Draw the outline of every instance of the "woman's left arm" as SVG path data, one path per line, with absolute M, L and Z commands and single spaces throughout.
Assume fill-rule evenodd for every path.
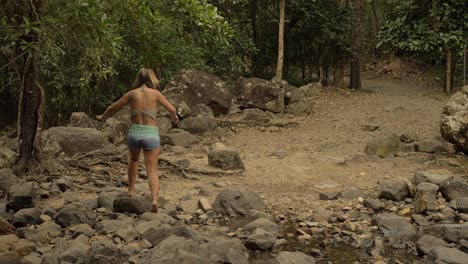
M 130 98 L 129 93 L 126 93 L 126 94 L 119 99 L 119 100 L 109 106 L 102 115 L 98 115 L 95 117 L 103 122 L 104 122 L 111 116 L 117 112 L 124 106 L 128 104 Z

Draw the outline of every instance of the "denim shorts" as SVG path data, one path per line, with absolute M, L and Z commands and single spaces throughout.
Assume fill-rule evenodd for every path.
M 134 149 L 142 149 L 146 151 L 153 150 L 160 147 L 160 139 L 159 135 L 158 128 L 154 126 L 132 124 L 129 130 L 127 137 L 127 144 L 129 148 Z

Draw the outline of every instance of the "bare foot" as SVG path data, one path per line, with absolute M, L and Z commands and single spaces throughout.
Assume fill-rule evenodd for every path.
M 151 213 L 152 212 L 157 213 L 158 211 L 157 200 L 156 200 L 152 201 Z
M 135 190 L 128 190 L 128 196 L 133 197 L 137 194 L 136 193 Z

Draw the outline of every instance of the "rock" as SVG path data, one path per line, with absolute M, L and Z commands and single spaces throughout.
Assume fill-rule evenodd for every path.
M 62 231 L 61 227 L 53 222 L 47 222 L 40 225 L 35 228 L 27 227 L 17 229 L 17 233 L 20 237 L 25 238 L 34 242 L 46 243 L 50 243 L 52 239 L 58 237 L 62 236 Z
M 391 214 L 379 214 L 374 216 L 373 220 L 385 237 L 396 238 L 403 238 L 401 237 L 409 238 L 414 236 L 417 234 L 417 230 L 411 223 L 411 218 L 403 217 Z
M 453 181 L 448 181 L 444 183 L 440 186 L 440 191 L 446 200 L 450 201 L 461 197 L 468 197 L 468 185 L 465 181 L 459 180 L 455 180 Z
M 171 225 L 175 223 L 176 220 L 172 217 L 166 214 L 160 213 L 146 212 L 141 216 L 141 220 L 148 221 L 154 221 L 156 220 L 160 222 L 160 223 L 167 224 Z
M 186 131 L 178 129 L 172 129 L 166 134 L 168 135 L 161 135 L 161 140 L 163 145 L 167 144 L 173 146 L 179 146 L 187 148 L 198 141 L 198 139 L 193 135 Z
M 361 190 L 358 189 L 354 187 L 346 187 L 346 188 L 340 191 L 337 196 L 340 198 L 348 200 L 359 199 L 357 198 L 362 197 L 364 196 Z
M 236 238 L 232 239 L 217 238 L 207 243 L 202 245 L 202 250 L 208 254 L 207 259 L 209 259 L 211 263 L 221 263 L 244 264 L 248 264 L 249 262 L 248 257 L 249 255 L 246 248 L 242 244 L 240 240 Z
M 129 227 L 132 227 L 134 223 L 134 219 L 130 218 L 126 220 L 104 220 L 100 222 L 96 223 L 96 232 L 101 235 L 113 234 L 119 230 Z
M 72 203 L 66 205 L 60 210 L 55 218 L 55 222 L 62 227 L 67 227 L 71 225 L 84 224 L 88 224 L 91 226 L 93 226 L 96 220 L 96 214 L 87 207 L 78 203 Z
M 32 253 L 24 257 L 20 260 L 19 264 L 42 264 L 42 258 L 40 254 L 35 252 L 32 252 Z
M 448 246 L 448 243 L 441 239 L 431 235 L 423 235 L 417 242 L 416 244 L 417 248 L 421 255 L 428 254 L 433 249 L 437 247 L 444 247 Z
M 461 198 L 457 198 L 456 201 L 457 209 L 459 213 L 463 213 L 468 214 L 468 197 L 459 197 Z
M 249 108 L 243 110 L 243 115 L 245 120 L 263 122 L 265 122 L 270 120 L 273 119 L 273 115 L 270 115 L 266 112 L 260 109 L 256 108 Z
M 98 203 L 98 207 L 100 208 L 104 208 L 112 210 L 113 208 L 113 204 L 116 197 L 123 194 L 126 194 L 127 192 L 125 188 L 120 188 L 106 187 L 99 193 L 97 201 Z
M 44 154 L 53 157 L 63 152 L 67 155 L 71 156 L 77 153 L 91 151 L 109 146 L 109 142 L 105 134 L 95 129 L 89 128 L 67 127 L 52 127 L 42 133 L 42 143 Z
M 12 210 L 15 212 L 21 209 L 26 208 L 30 208 L 34 207 L 35 203 L 35 194 L 36 188 L 32 182 L 27 182 L 20 184 L 16 184 L 11 187 L 8 196 L 8 202 L 6 206 L 7 210 Z
M 319 193 L 319 199 L 322 200 L 333 200 L 338 199 L 338 192 L 336 191 L 326 191 L 328 192 L 323 192 Z
M 439 174 L 434 172 L 428 171 L 419 171 L 415 173 L 414 177 L 414 181 L 416 185 L 417 185 L 423 182 L 427 182 L 435 184 L 438 186 L 448 181 L 452 181 L 455 177 L 453 175 Z
M 288 104 L 291 104 L 299 102 L 307 98 L 308 97 L 307 92 L 303 89 L 293 89 L 285 95 L 287 96 L 285 97 L 289 98 Z
M 15 176 L 15 175 L 11 169 L 4 168 L 6 169 L 0 169 L 0 195 L 0 199 L 3 199 L 4 195 L 1 194 L 2 193 L 6 194 L 11 187 L 12 186 L 17 182 L 20 180 Z M 1 161 L 1 157 L 0 155 L 0 159 Z M 0 150 L 1 152 L 1 148 Z
M 429 254 L 429 259 L 433 260 L 434 261 L 439 261 L 436 263 L 441 263 L 462 264 L 466 264 L 468 260 L 468 254 L 465 253 L 455 248 L 441 247 L 437 247 L 433 249 L 432 249 Z
M 205 212 L 213 210 L 212 206 L 211 205 L 206 198 L 201 198 L 198 200 L 198 204 L 199 208 L 200 208 Z
M 95 129 L 99 127 L 99 125 L 98 121 L 89 117 L 86 113 L 82 112 L 73 112 L 71 115 L 70 122 L 70 126 L 74 127 L 89 128 L 95 128 Z
M 205 116 L 200 116 L 198 117 L 189 117 L 179 122 L 178 127 L 179 128 L 189 132 L 193 134 L 199 134 L 199 135 L 212 131 L 217 127 L 217 123 L 215 119 L 213 117 Z
M 375 124 L 366 124 L 362 126 L 362 129 L 365 131 L 377 131 L 375 130 L 379 129 L 379 125 Z
M 65 204 L 76 202 L 80 201 L 79 200 L 79 198 L 76 193 L 75 193 L 71 191 L 67 191 L 61 194 L 61 198 L 63 199 Z
M 260 228 L 257 228 L 247 239 L 245 243 L 245 247 L 251 250 L 263 250 L 265 251 L 271 249 L 276 240 L 276 238 L 274 234 Z
M 172 235 L 188 238 L 192 240 L 196 240 L 200 241 L 202 238 L 194 229 L 188 226 L 182 225 L 173 227 L 168 225 L 161 225 L 163 226 L 148 229 L 142 236 L 142 239 L 146 239 L 148 241 L 154 246 L 156 246 L 164 240 Z
M 215 148 L 208 153 L 208 161 L 209 165 L 220 168 L 224 170 L 237 170 L 235 169 L 245 170 L 245 167 L 240 157 L 239 152 L 233 149 L 227 148 L 221 149 L 217 149 Z
M 36 244 L 29 240 L 23 239 L 12 245 L 11 249 L 12 251 L 16 251 L 20 257 L 23 257 L 30 254 L 31 253 L 36 251 Z
M 0 217 L 0 234 L 3 233 L 8 233 L 12 231 L 14 231 L 15 227 L 13 226 L 7 221 L 4 218 Z
M 117 231 L 115 235 L 128 243 L 133 241 L 137 239 L 139 235 L 139 234 L 136 229 L 130 226 L 129 227 L 120 229 Z
M 106 122 L 107 126 L 105 128 L 103 132 L 109 139 L 114 145 L 118 145 L 124 142 L 126 142 L 126 137 L 128 133 L 130 126 L 130 124 L 128 120 L 124 121 L 121 121 L 117 119 L 111 117 L 106 120 Z
M 0 143 L 0 169 L 5 169 L 10 170 L 10 169 L 14 163 L 16 158 L 16 153 L 7 147 L 3 146 L 2 147 Z M 2 181 L 1 170 L 0 172 L 0 181 Z M 3 185 L 0 185 L 1 186 L 3 187 Z
M 380 183 L 381 188 L 379 196 L 380 199 L 384 199 L 397 201 L 401 201 L 403 200 L 409 196 L 409 192 L 407 183 L 404 180 L 400 179 L 391 179 L 389 180 L 385 180 Z
M 437 210 L 438 206 L 439 206 L 436 199 L 436 195 L 439 188 L 437 185 L 431 183 L 425 182 L 423 182 L 416 186 L 417 190 L 417 191 L 415 196 L 413 205 L 416 213 L 420 214 L 421 213 L 425 212 L 426 210 L 433 211 Z
M 40 222 L 40 209 L 36 208 L 26 208 L 18 211 L 14 214 L 12 224 L 16 227 L 24 227 L 30 225 L 39 224 Z
M 312 220 L 315 222 L 329 221 L 329 220 L 333 215 L 334 213 L 331 211 L 324 209 L 319 208 L 315 208 L 313 213 Z
M 151 203 L 150 199 L 147 199 L 147 197 L 135 196 L 137 197 L 131 197 L 126 194 L 122 194 L 118 196 L 114 200 L 113 204 L 113 208 L 114 212 L 123 213 L 127 213 L 142 214 L 151 210 Z
M 400 135 L 400 141 L 406 143 L 412 143 L 418 139 L 417 136 L 416 136 L 405 132 Z
M 241 105 L 247 108 L 252 107 L 270 111 L 275 113 L 284 112 L 284 99 L 285 93 L 283 89 L 276 83 L 267 80 L 256 78 L 247 78 L 241 77 L 235 81 L 235 91 L 236 91 Z
M 248 210 L 252 209 L 261 210 L 265 208 L 265 204 L 261 197 L 256 193 L 241 187 L 227 187 L 220 192 L 216 198 L 213 204 L 213 208 L 220 213 L 227 213 L 231 215 L 239 214 L 240 215 L 247 215 Z
M 61 262 L 70 263 L 81 263 L 85 260 L 86 256 L 87 253 L 90 248 L 90 246 L 88 242 L 88 238 L 85 236 L 80 236 L 74 240 L 68 242 L 65 249 L 61 252 L 59 252 L 59 258 Z
M 6 252 L 0 253 L 0 263 L 11 264 L 18 264 L 20 260 L 20 258 L 17 252 L 12 251 L 8 251 Z
M 448 241 L 452 242 L 456 242 L 461 239 L 468 239 L 468 223 L 463 223 L 465 224 L 439 224 L 430 226 L 423 229 L 423 233 L 433 235 L 437 237 L 442 238 Z
M 214 118 L 214 114 L 211 108 L 208 106 L 204 104 L 198 104 L 190 108 L 191 112 L 191 116 L 194 117 L 209 117 Z
M 0 253 L 9 251 L 11 248 L 11 246 L 21 240 L 20 239 L 17 235 L 13 234 L 8 234 L 10 235 L 0 235 Z
M 277 221 L 274 219 L 276 218 L 271 215 L 254 209 L 252 209 L 247 212 L 247 217 L 248 215 L 249 219 L 253 219 L 254 220 L 262 218 L 266 219 L 272 222 L 273 222 Z
M 257 229 L 261 229 L 268 232 L 273 233 L 278 233 L 282 231 L 282 227 L 275 223 L 265 218 L 260 218 L 253 221 L 246 225 L 242 228 L 246 231 L 252 232 L 256 230 Z
M 364 150 L 364 153 L 368 155 L 376 155 L 382 158 L 391 155 L 397 155 L 399 151 L 400 141 L 399 137 L 395 134 L 394 135 L 393 133 L 388 135 L 376 138 L 369 142 L 366 146 Z
M 92 237 L 95 233 L 95 230 L 91 228 L 91 226 L 87 224 L 78 224 L 80 225 L 76 225 L 69 228 L 70 231 L 73 232 L 73 237 L 75 237 L 75 238 L 81 235 L 84 235 L 88 237 Z
M 314 105 L 314 101 L 309 99 L 302 99 L 301 101 L 292 103 L 287 106 L 286 112 L 292 114 L 299 115 L 297 114 L 302 114 L 304 113 L 309 114 L 313 112 Z
M 157 117 L 156 119 L 156 123 L 158 127 L 158 131 L 160 136 L 163 135 L 167 135 L 168 131 L 172 128 L 172 122 L 169 118 L 165 117 Z
M 233 97 L 228 91 L 226 84 L 220 79 L 210 74 L 194 70 L 185 70 L 174 77 L 164 89 L 164 94 L 168 100 L 174 104 L 178 110 L 180 109 L 180 105 L 184 104 L 191 108 L 199 104 L 203 104 L 210 107 L 215 115 L 227 114 L 232 104 Z
M 446 104 L 443 109 L 442 115 L 440 123 L 440 131 L 443 138 L 453 144 L 459 149 L 465 153 L 468 153 L 468 142 L 466 137 L 468 125 L 465 119 L 467 110 L 468 110 L 466 102 L 468 99 L 467 94 L 468 90 L 468 86 L 464 86 L 461 90 L 453 95 Z
M 61 192 L 64 192 L 68 190 L 74 190 L 74 186 L 73 179 L 70 177 L 64 176 L 60 178 L 56 181 L 56 183 L 59 188 Z
M 142 256 L 139 263 L 142 264 L 153 264 L 157 259 L 160 264 L 192 263 L 203 264 L 207 264 L 211 263 L 206 257 L 200 247 L 199 243 L 183 237 L 173 236 L 169 236 L 160 243 L 158 245 Z
M 364 206 L 368 208 L 370 208 L 376 211 L 379 211 L 384 209 L 385 208 L 385 204 L 376 199 L 365 199 L 363 203 Z
M 278 255 L 275 260 L 277 264 L 315 264 L 316 262 L 314 258 L 305 254 L 301 252 L 293 252 L 283 251 L 278 254 Z
M 437 140 L 430 140 L 426 141 L 418 141 L 414 146 L 416 152 L 435 153 L 444 153 L 449 152 L 448 148 L 441 142 Z
M 95 241 L 91 244 L 91 248 L 88 251 L 84 263 L 89 264 L 106 264 L 110 263 L 115 264 L 122 264 L 127 263 L 127 256 L 124 255 L 121 249 L 111 242 L 106 240 L 99 240 Z

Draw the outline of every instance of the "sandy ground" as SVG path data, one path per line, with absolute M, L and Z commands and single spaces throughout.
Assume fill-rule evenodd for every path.
M 198 195 L 200 187 L 210 194 L 208 198 L 212 201 L 221 189 L 213 186 L 214 182 L 223 181 L 230 185 L 242 185 L 260 193 L 266 201 L 268 208 L 280 213 L 293 212 L 306 212 L 317 206 L 326 206 L 327 202 L 319 201 L 318 195 L 320 191 L 338 190 L 347 186 L 353 186 L 360 189 L 367 195 L 372 196 L 376 194 L 379 180 L 397 177 L 412 179 L 415 171 L 430 168 L 445 167 L 437 162 L 442 157 L 421 153 L 403 153 L 394 158 L 370 159 L 363 158 L 363 150 L 367 142 L 380 135 L 391 132 L 398 134 L 404 132 L 423 140 L 431 140 L 439 137 L 438 126 L 443 105 L 448 98 L 437 90 L 403 80 L 379 78 L 375 79 L 363 80 L 363 90 L 359 92 L 352 92 L 348 90 L 326 89 L 316 95 L 316 114 L 306 116 L 282 117 L 299 123 L 298 127 L 286 128 L 270 131 L 254 127 L 235 128 L 235 132 L 229 132 L 223 143 L 240 151 L 247 170 L 240 176 L 197 176 L 197 180 L 184 178 L 169 173 L 162 179 L 161 194 L 174 203 L 185 194 Z M 188 158 L 194 167 L 206 167 L 207 159 L 202 146 L 183 155 L 167 153 L 161 155 L 172 159 Z M 363 130 L 362 125 L 375 124 L 381 128 L 373 132 Z M 138 188 L 147 188 L 145 183 L 141 183 Z

